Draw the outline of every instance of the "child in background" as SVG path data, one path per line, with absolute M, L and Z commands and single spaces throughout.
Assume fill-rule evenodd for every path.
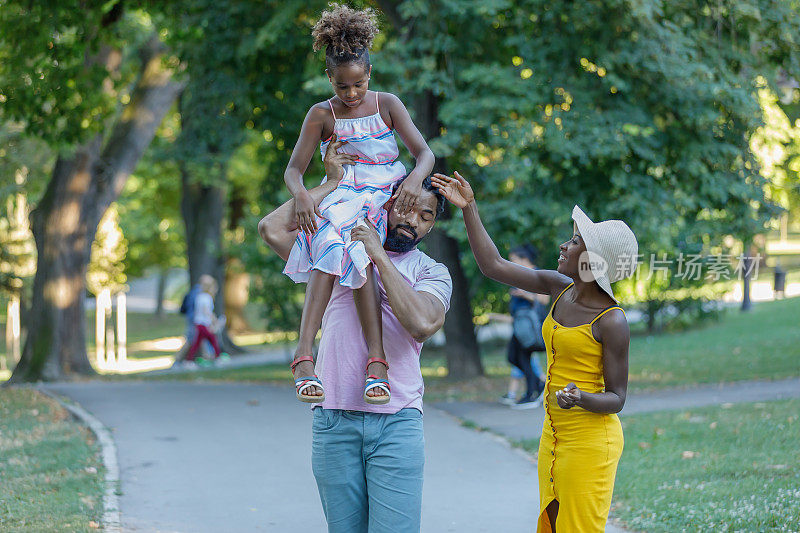
M 209 341 L 215 353 L 215 360 L 228 361 L 230 357 L 225 353 L 221 352 L 215 333 L 223 317 L 219 319 L 213 314 L 214 304 L 213 299 L 219 289 L 217 283 L 211 276 L 205 275 L 200 278 L 201 291 L 196 296 L 194 301 L 193 320 L 195 328 L 194 340 L 185 359 L 190 364 L 195 362 L 196 354 L 203 340 Z M 205 359 L 199 358 L 198 365 L 208 364 Z

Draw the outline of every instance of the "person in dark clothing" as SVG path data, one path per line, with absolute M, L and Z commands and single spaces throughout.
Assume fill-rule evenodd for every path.
M 541 405 L 541 395 L 544 389 L 544 376 L 537 358 L 533 356 L 535 348 L 526 347 L 519 341 L 516 331 L 509 341 L 507 355 L 508 361 L 524 374 L 527 387 L 526 393 L 511 407 L 515 409 L 531 409 Z M 512 317 L 516 317 L 519 313 L 533 308 L 538 316 L 543 319 L 547 313 L 547 304 L 549 300 L 548 296 L 534 294 L 517 288 L 511 288 L 510 295 L 509 310 Z M 509 256 L 510 261 L 533 269 L 537 268 L 538 253 L 533 245 L 527 244 L 513 248 Z

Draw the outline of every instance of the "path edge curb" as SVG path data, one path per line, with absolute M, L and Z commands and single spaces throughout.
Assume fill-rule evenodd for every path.
M 104 533 L 122 533 L 119 501 L 118 490 L 120 485 L 119 466 L 116 445 L 110 432 L 99 420 L 77 404 L 66 403 L 63 398 L 41 386 L 35 389 L 56 401 L 78 419 L 94 433 L 101 446 L 102 454 L 102 461 L 105 469 L 102 524 Z

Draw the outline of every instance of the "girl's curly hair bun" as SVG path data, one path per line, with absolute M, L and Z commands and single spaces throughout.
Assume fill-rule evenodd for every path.
M 312 32 L 314 52 L 326 48 L 326 58 L 346 57 L 350 60 L 361 57 L 364 52 L 369 50 L 375 37 L 379 31 L 375 11 L 369 8 L 358 11 L 344 5 L 331 4 L 329 8 L 322 13 Z

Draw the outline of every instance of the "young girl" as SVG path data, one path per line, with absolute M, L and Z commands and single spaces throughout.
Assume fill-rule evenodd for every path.
M 298 400 L 315 404 L 324 400 L 322 384 L 313 371 L 313 343 L 336 281 L 354 290 L 354 299 L 369 353 L 363 397 L 368 404 L 386 404 L 390 399 L 387 363 L 383 347 L 379 295 L 373 268 L 362 242 L 350 240 L 350 230 L 366 219 L 385 241 L 387 213 L 383 205 L 405 213 L 414 207 L 421 193 L 423 181 L 433 167 L 434 157 L 401 101 L 392 94 L 369 91 L 369 83 L 372 70 L 368 51 L 378 30 L 374 12 L 370 9 L 356 11 L 346 6 L 333 6 L 322 14 L 312 33 L 315 52 L 325 47 L 326 71 L 335 97 L 314 105 L 308 112 L 284 176 L 288 188 L 294 197 L 296 222 L 300 230 L 284 270 L 295 282 L 308 282 L 297 348 L 292 366 Z M 344 174 L 335 190 L 317 206 L 305 187 L 302 179 L 318 143 L 322 156 L 331 142 L 343 143 L 341 151 L 350 155 Z M 416 166 L 393 192 L 395 183 L 406 175 L 405 167 L 397 159 L 399 152 L 392 130 L 397 132 L 416 161 Z
M 214 349 L 215 355 L 215 361 L 219 360 L 224 362 L 229 360 L 229 356 L 220 350 L 216 336 L 214 332 L 216 323 L 220 320 L 213 314 L 213 300 L 218 290 L 217 282 L 210 275 L 202 275 L 199 281 L 201 292 L 197 295 L 194 303 L 193 322 L 195 329 L 194 339 L 185 359 L 189 363 L 195 362 L 196 354 L 203 340 L 208 340 Z M 200 364 L 210 364 L 200 357 Z

